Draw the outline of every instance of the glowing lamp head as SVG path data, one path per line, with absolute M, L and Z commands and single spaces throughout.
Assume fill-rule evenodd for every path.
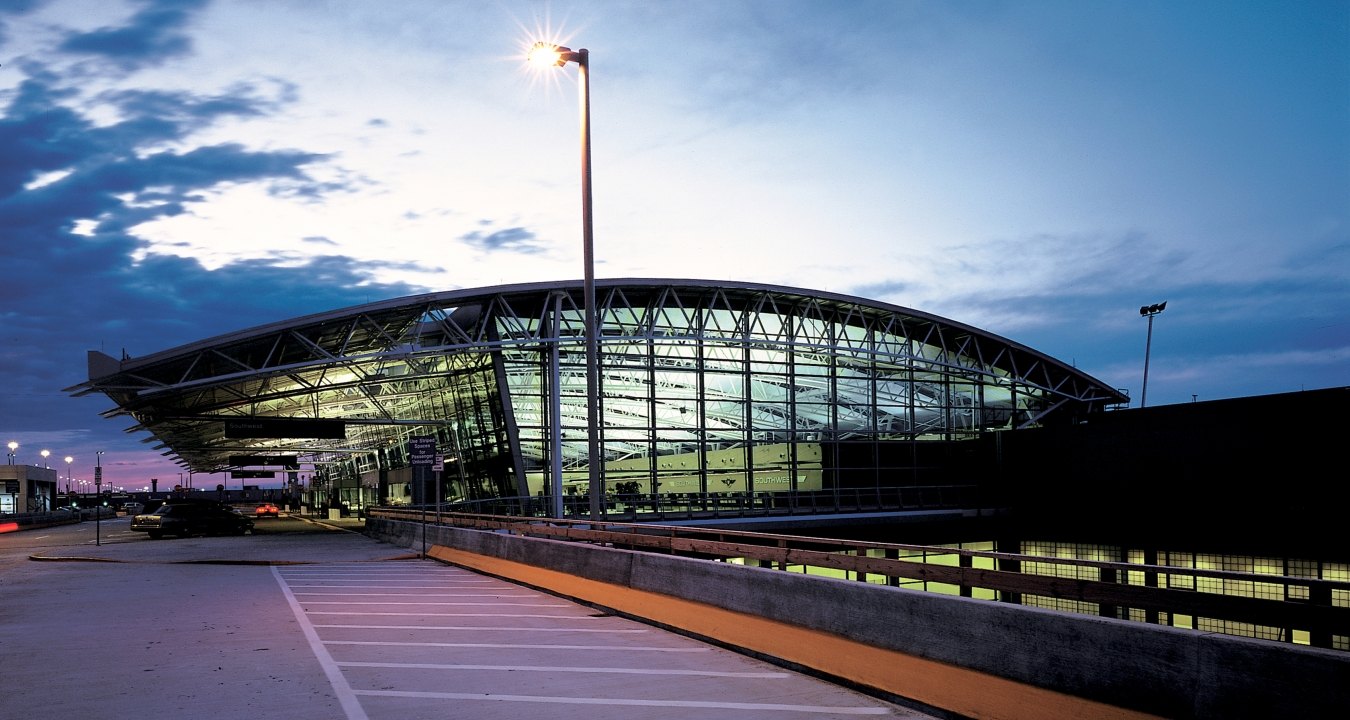
M 563 65 L 568 61 L 564 53 L 569 53 L 571 49 L 544 42 L 536 42 L 528 53 L 528 61 L 535 67 L 544 68 Z

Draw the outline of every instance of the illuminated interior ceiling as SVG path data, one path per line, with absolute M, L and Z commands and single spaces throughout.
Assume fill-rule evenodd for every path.
M 388 300 L 269 324 L 138 357 L 119 360 L 90 351 L 90 380 L 67 390 L 75 395 L 104 394 L 116 404 L 104 417 L 134 419 L 128 432 L 149 434 L 145 441 L 193 472 L 215 472 L 229 468 L 230 455 L 295 453 L 310 462 L 330 462 L 392 446 L 454 420 L 456 393 L 493 391 L 460 381 L 491 366 L 494 357 L 506 357 L 504 379 L 511 396 L 542 395 L 538 363 L 510 362 L 511 356 L 532 357 L 554 345 L 564 358 L 557 376 L 565 465 L 584 459 L 586 408 L 580 280 L 451 291 Z M 747 401 L 752 425 L 782 426 L 782 396 L 794 396 L 793 430 L 831 427 L 843 438 L 854 428 L 922 436 L 927 426 L 952 422 L 951 415 L 979 408 L 984 423 L 1002 409 L 1004 422 L 1033 425 L 1057 413 L 1097 410 L 1127 400 L 1120 392 L 1057 360 L 1003 338 L 927 313 L 847 296 L 777 286 L 692 280 L 599 280 L 596 284 L 601 323 L 602 383 L 607 426 L 621 426 L 625 413 L 647 413 L 652 404 L 648 385 L 661 385 L 656 411 L 666 427 L 692 426 L 695 403 L 701 403 L 705 443 L 743 438 Z M 226 438 L 225 421 L 248 418 L 319 418 L 346 422 L 346 438 L 338 440 Z M 518 426 L 543 424 L 544 402 L 511 402 Z M 747 382 L 709 370 L 721 363 L 754 367 Z M 622 432 L 615 428 L 606 447 L 613 460 L 622 446 Z M 814 365 L 833 367 L 834 381 L 801 370 Z M 521 453 L 540 458 L 546 449 L 523 441 Z M 850 365 L 871 382 L 849 383 Z M 791 364 L 797 369 L 790 375 L 773 371 Z M 1015 397 L 1037 399 L 1033 405 L 1018 405 Z

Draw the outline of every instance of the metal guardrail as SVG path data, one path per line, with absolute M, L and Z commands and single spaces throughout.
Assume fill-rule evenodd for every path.
M 1103 616 L 1129 618 L 1131 609 L 1142 610 L 1153 623 L 1161 612 L 1283 629 L 1285 640 L 1292 640 L 1294 630 L 1306 631 L 1310 646 L 1350 650 L 1350 581 L 1031 555 L 930 546 L 819 538 L 706 528 L 677 527 L 652 524 L 450 513 L 432 516 L 422 509 L 381 508 L 369 510 L 368 517 L 515 533 L 519 535 L 591 543 L 640 551 L 752 563 L 761 567 L 802 572 L 826 570 L 854 580 L 899 586 L 909 580 L 950 585 L 961 595 L 974 597 L 976 589 L 991 593 L 1000 601 L 1022 603 L 1025 595 L 1095 604 Z M 1274 587 L 1279 598 L 1227 594 L 1197 588 L 1247 586 Z M 1190 577 L 1190 589 L 1180 590 L 1161 580 Z M 1046 572 L 1023 572 L 1025 566 L 1059 568 Z M 1098 579 L 1081 579 L 1084 570 Z
M 982 502 L 978 485 L 932 485 L 857 488 L 811 491 L 663 493 L 614 493 L 605 495 L 600 505 L 602 519 L 633 520 L 682 520 L 715 518 L 781 516 L 991 507 Z M 460 501 L 440 504 L 440 511 L 533 518 L 550 517 L 552 502 L 549 496 L 525 496 Z M 580 494 L 563 496 L 563 514 L 565 518 L 585 519 L 590 517 L 589 497 Z M 436 505 L 426 505 L 434 513 Z M 410 509 L 422 506 L 403 506 Z

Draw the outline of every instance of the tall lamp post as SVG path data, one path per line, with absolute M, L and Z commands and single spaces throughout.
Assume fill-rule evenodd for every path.
M 9 450 L 8 457 L 9 464 L 13 465 L 17 449 L 20 445 L 15 441 L 10 441 L 7 446 Z
M 589 67 L 589 51 L 584 48 L 576 51 L 547 42 L 536 42 L 529 53 L 529 62 L 538 67 L 564 66 L 569 62 L 575 62 L 579 69 L 582 216 L 584 267 L 583 295 L 585 334 L 585 353 L 587 392 L 588 467 L 589 475 L 588 488 L 590 518 L 599 521 L 601 489 L 600 467 L 601 457 L 597 425 L 599 420 L 598 405 L 598 347 L 594 276 L 591 168 Z M 555 478 L 553 491 L 555 515 L 561 516 L 562 492 L 561 478 Z
M 105 452 L 99 449 L 96 453 L 95 485 L 96 493 L 95 505 L 94 508 L 96 520 L 96 546 L 101 544 L 101 523 L 102 507 L 101 486 L 102 482 L 101 461 L 101 456 Z
M 73 456 L 66 456 L 64 459 L 67 464 L 67 470 L 66 493 L 69 494 L 71 487 L 71 483 L 72 473 L 71 469 L 73 460 Z
M 1166 307 L 1166 300 L 1164 302 L 1140 307 L 1140 315 L 1148 318 L 1148 327 L 1146 345 L 1146 352 L 1142 387 L 1141 392 L 1141 408 L 1146 406 L 1147 389 L 1149 365 L 1149 361 L 1151 350 L 1151 339 L 1154 316 L 1162 312 Z
M 48 469 L 48 459 L 51 453 L 49 449 L 44 449 L 40 451 L 44 464 L 44 469 Z

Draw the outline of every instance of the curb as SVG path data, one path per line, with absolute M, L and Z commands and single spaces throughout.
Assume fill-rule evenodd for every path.
M 31 561 L 64 562 L 92 562 L 121 563 L 128 562 L 123 560 L 108 558 L 98 558 L 79 556 L 51 556 L 31 555 L 27 558 Z

